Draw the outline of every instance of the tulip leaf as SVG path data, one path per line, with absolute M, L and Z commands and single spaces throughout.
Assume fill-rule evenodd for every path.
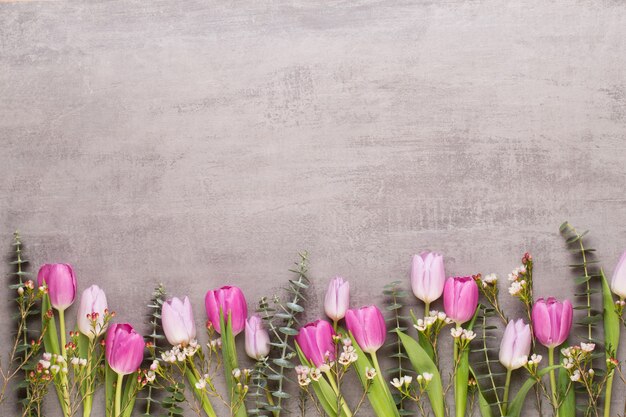
M 482 390 L 480 384 L 477 384 L 477 393 L 479 401 L 479 409 L 482 417 L 494 417 L 492 411 L 491 406 L 485 397 Z M 478 381 L 478 378 L 472 367 L 470 365 L 470 372 L 475 380 Z
M 112 370 L 108 364 L 105 364 L 105 413 L 106 417 L 113 417 L 114 411 L 115 385 L 117 378 L 117 374 Z
M 426 389 L 435 417 L 444 417 L 445 411 L 443 388 L 440 374 L 436 365 L 419 343 L 409 336 L 399 331 L 398 335 L 413 367 L 418 374 L 422 374 L 425 372 L 433 374 L 433 378 L 429 383 Z
M 238 361 L 234 335 L 232 329 L 232 315 L 228 313 L 228 318 L 225 322 L 223 311 L 220 311 L 220 324 L 224 373 L 229 393 L 231 397 L 230 399 L 231 405 L 238 401 L 239 404 L 234 411 L 234 417 L 247 417 L 247 412 L 246 407 L 236 398 L 240 395 L 237 392 L 237 382 L 232 373 L 234 369 L 238 368 Z
M 318 381 L 311 381 L 310 385 L 312 386 L 319 402 L 327 415 L 332 416 L 337 416 L 337 407 L 338 401 L 337 396 L 325 377 L 321 377 Z M 295 345 L 299 359 L 304 366 L 314 369 L 315 367 L 312 363 L 307 360 L 296 341 Z
M 121 417 L 130 417 L 132 414 L 138 390 L 137 385 L 138 384 L 137 377 L 139 375 L 135 372 L 130 374 L 125 377 L 125 381 L 124 388 L 122 396 L 121 409 Z
M 199 378 L 195 374 L 191 367 L 187 366 L 185 370 L 185 375 L 194 394 L 201 404 L 201 406 L 207 415 L 207 417 L 216 417 L 216 414 L 211 403 L 207 393 L 203 390 L 196 387 L 196 382 L 197 384 Z
M 467 397 L 469 374 L 469 353 L 470 349 L 469 346 L 461 352 L 459 352 L 460 356 L 456 370 L 455 379 L 455 412 L 457 417 L 464 417 L 467 405 Z M 466 327 L 467 330 L 471 330 L 479 313 L 479 309 L 477 305 L 474 315 Z
M 603 305 L 604 331 L 604 342 L 606 355 L 606 359 L 615 359 L 619 343 L 620 333 L 620 318 L 617 313 L 612 293 L 602 268 L 600 272 L 601 276 Z M 612 369 L 607 377 L 605 396 L 605 415 L 610 415 L 610 410 L 614 372 Z
M 512 401 L 509 404 L 508 411 L 506 417 L 520 417 L 526 397 L 528 393 L 537 382 L 538 381 L 534 376 L 530 376 L 524 383 L 519 390 Z M 547 374 L 551 371 L 561 367 L 561 365 L 553 365 L 542 369 L 536 373 L 539 379 Z M 575 415 L 574 413 L 569 415 Z
M 560 416 L 576 416 L 576 403 L 575 392 L 568 370 L 562 367 L 558 369 L 557 378 L 557 387 L 559 394 L 560 401 L 559 412 Z
M 42 298 L 41 311 L 41 317 L 43 340 L 45 351 L 52 354 L 60 354 L 60 347 L 57 329 L 54 314 L 48 293 L 45 293 Z M 62 388 L 57 384 L 55 384 L 55 391 L 62 409 L 66 408 L 66 404 L 62 390 Z M 48 312 L 52 313 L 48 317 Z

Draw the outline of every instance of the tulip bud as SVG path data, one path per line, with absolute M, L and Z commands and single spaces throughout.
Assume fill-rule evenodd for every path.
M 161 318 L 163 331 L 169 343 L 174 346 L 179 345 L 188 345 L 196 336 L 196 331 L 191 303 L 186 296 L 182 301 L 178 298 L 174 297 L 165 302 L 162 307 Z
M 531 315 L 534 333 L 538 341 L 543 345 L 549 348 L 553 348 L 560 345 L 566 341 L 569 335 L 572 325 L 573 307 L 569 300 L 562 302 L 557 301 L 554 297 L 550 297 L 546 300 L 540 298 L 534 303 Z
M 245 325 L 245 350 L 248 356 L 253 359 L 259 360 L 267 356 L 270 351 L 270 340 L 268 332 L 263 326 L 262 319 L 257 315 L 253 315 L 247 319 Z
M 229 315 L 232 325 L 233 336 L 239 334 L 245 328 L 245 320 L 247 316 L 247 306 L 245 298 L 242 291 L 238 287 L 232 286 L 225 286 L 215 290 L 211 290 L 207 292 L 205 299 L 205 305 L 208 318 L 216 332 L 221 334 L 220 323 L 220 312 L 222 312 L 225 324 L 227 322 Z
M 327 292 L 326 293 L 324 306 L 326 315 L 331 319 L 336 322 L 340 320 L 344 317 L 349 306 L 349 282 L 340 277 L 337 277 L 330 281 Z
M 121 324 L 116 323 L 110 326 L 106 336 L 105 349 L 105 354 L 106 360 L 111 369 L 117 373 L 123 375 L 131 374 L 139 368 L 143 359 L 143 353 L 145 344 L 142 336 L 137 333 L 130 324 L 125 323 Z
M 67 264 L 43 264 L 39 270 L 38 275 L 38 286 L 46 285 L 52 307 L 58 310 L 64 310 L 73 304 L 76 294 L 76 279 L 71 265 Z
M 83 291 L 80 301 L 77 316 L 77 326 L 81 333 L 91 339 L 100 336 L 106 330 L 107 324 L 105 320 L 106 311 L 108 307 L 106 295 L 103 290 L 96 285 L 95 284 Z
M 371 353 L 375 353 L 379 348 L 383 346 L 387 332 L 385 322 L 381 312 L 377 307 L 372 305 L 363 307 L 359 309 L 351 309 L 346 312 L 346 327 L 352 334 L 359 346 L 364 352 Z
M 622 299 L 626 298 L 626 251 L 624 251 L 617 264 L 612 277 L 611 286 L 612 291 Z
M 319 320 L 307 324 L 299 330 L 298 335 L 294 338 L 306 359 L 310 361 L 318 368 L 327 363 L 335 360 L 335 347 L 333 339 L 335 333 L 331 325 L 326 321 Z
M 476 310 L 478 303 L 478 287 L 473 278 L 469 276 L 463 277 L 451 277 L 447 279 L 445 283 L 443 296 L 444 308 L 446 315 L 452 320 L 458 324 L 464 323 L 470 320 L 473 316 Z
M 425 303 L 430 303 L 440 298 L 443 292 L 445 281 L 445 276 L 443 256 L 433 252 L 425 252 L 413 256 L 411 275 L 411 284 L 414 295 Z
M 499 359 L 503 366 L 510 370 L 514 370 L 523 366 L 527 363 L 530 352 L 531 344 L 531 335 L 530 326 L 521 319 L 516 321 L 512 320 L 507 324 L 500 346 Z

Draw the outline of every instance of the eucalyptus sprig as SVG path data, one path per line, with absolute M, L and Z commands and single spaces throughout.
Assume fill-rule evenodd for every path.
M 161 310 L 167 296 L 164 284 L 160 283 L 154 290 L 151 301 L 148 305 L 149 312 L 148 316 L 151 333 L 147 338 L 153 349 L 149 349 L 149 354 L 147 359 L 151 364 L 158 360 L 158 354 L 161 352 L 160 343 L 164 338 L 161 325 Z M 160 406 L 160 402 L 155 398 L 157 393 L 160 388 L 157 384 L 149 384 L 146 391 L 146 397 L 140 399 L 145 400 L 145 409 L 143 416 L 147 417 L 153 415 L 156 407 Z M 171 408 L 166 411 L 172 412 Z

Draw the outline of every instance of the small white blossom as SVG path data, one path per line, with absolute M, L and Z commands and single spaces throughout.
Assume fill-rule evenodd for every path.
M 432 373 L 424 372 L 422 375 L 424 379 L 426 382 L 430 382 L 433 378 L 433 374 Z
M 456 338 L 454 339 L 461 337 L 463 333 L 463 329 L 459 327 L 460 328 L 452 328 L 451 327 L 450 332 L 453 338 Z
M 595 348 L 595 344 L 593 343 L 584 343 L 584 342 L 580 344 L 581 350 L 588 353 L 593 351 Z
M 195 385 L 196 389 L 201 390 L 205 388 L 206 386 L 206 381 L 204 379 L 200 379 L 199 381 L 195 383 Z
M 322 375 L 322 372 L 317 368 L 310 370 L 310 378 L 314 381 L 319 381 Z
M 576 382 L 580 380 L 581 376 L 580 372 L 579 370 L 575 370 L 573 374 L 570 377 L 571 381 Z
M 371 368 L 367 367 L 365 369 L 365 375 L 368 380 L 373 380 L 376 376 L 377 373 L 375 368 Z

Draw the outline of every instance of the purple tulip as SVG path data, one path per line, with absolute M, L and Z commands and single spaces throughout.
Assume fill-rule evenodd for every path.
M 413 256 L 411 274 L 411 284 L 414 295 L 425 303 L 429 304 L 441 297 L 444 288 L 445 278 L 444 264 L 442 255 L 432 252 L 422 252 L 421 254 Z
M 557 301 L 554 297 L 550 297 L 546 300 L 540 298 L 534 303 L 531 316 L 535 336 L 540 343 L 549 348 L 553 348 L 560 345 L 567 340 L 572 326 L 573 307 L 569 300 L 562 302 Z
M 326 321 L 319 320 L 307 324 L 299 330 L 298 334 L 295 338 L 296 343 L 300 348 L 305 358 L 312 362 L 317 368 L 335 359 L 335 347 L 333 339 L 335 333 L 331 325 Z
M 381 312 L 378 307 L 372 305 L 363 307 L 359 309 L 351 309 L 346 312 L 346 327 L 352 334 L 357 343 L 364 352 L 370 353 L 374 353 L 384 344 L 387 330 L 386 329 L 385 321 Z
M 231 320 L 233 336 L 243 331 L 245 326 L 245 320 L 247 316 L 247 307 L 246 300 L 240 288 L 233 286 L 224 286 L 218 289 L 208 291 L 205 298 L 205 305 L 208 318 L 211 323 L 217 332 L 221 334 L 220 323 L 220 311 L 223 315 L 225 324 L 227 322 L 229 315 Z
M 349 282 L 340 277 L 337 277 L 330 281 L 327 292 L 326 293 L 324 305 L 326 315 L 331 319 L 336 322 L 344 318 L 349 305 L 349 291 L 350 289 Z
M 186 296 L 182 301 L 178 298 L 174 297 L 165 302 L 162 307 L 161 318 L 163 331 L 169 343 L 174 346 L 179 345 L 187 346 L 196 336 L 196 331 L 191 303 Z
M 103 290 L 96 285 L 93 285 L 82 292 L 77 315 L 77 326 L 80 332 L 91 339 L 100 336 L 106 329 L 105 317 L 108 307 L 106 295 Z
M 507 324 L 500 346 L 499 359 L 503 366 L 510 370 L 514 370 L 524 366 L 527 362 L 531 347 L 531 335 L 530 326 L 524 322 L 521 318 L 516 321 L 512 320 Z
M 622 299 L 626 298 L 626 251 L 624 251 L 619 260 L 617 264 L 612 277 L 611 286 L 612 291 Z
M 257 315 L 253 315 L 247 319 L 245 325 L 245 351 L 250 358 L 257 360 L 267 357 L 270 351 L 270 339 L 267 330 L 264 328 L 262 319 Z
M 476 310 L 478 303 L 478 295 L 479 290 L 477 284 L 471 276 L 463 277 L 451 277 L 446 280 L 444 288 L 443 300 L 445 313 L 451 319 L 458 324 L 464 323 L 472 318 Z
M 71 265 L 67 264 L 43 264 L 39 270 L 38 275 L 38 285 L 41 286 L 45 283 L 47 287 L 50 300 L 52 307 L 58 310 L 64 310 L 73 304 L 76 296 L 76 279 Z
M 105 354 L 108 365 L 119 375 L 126 375 L 135 372 L 140 366 L 143 359 L 144 346 L 145 346 L 143 337 L 136 332 L 131 325 L 126 323 L 118 324 L 117 323 L 110 326 L 105 341 Z

